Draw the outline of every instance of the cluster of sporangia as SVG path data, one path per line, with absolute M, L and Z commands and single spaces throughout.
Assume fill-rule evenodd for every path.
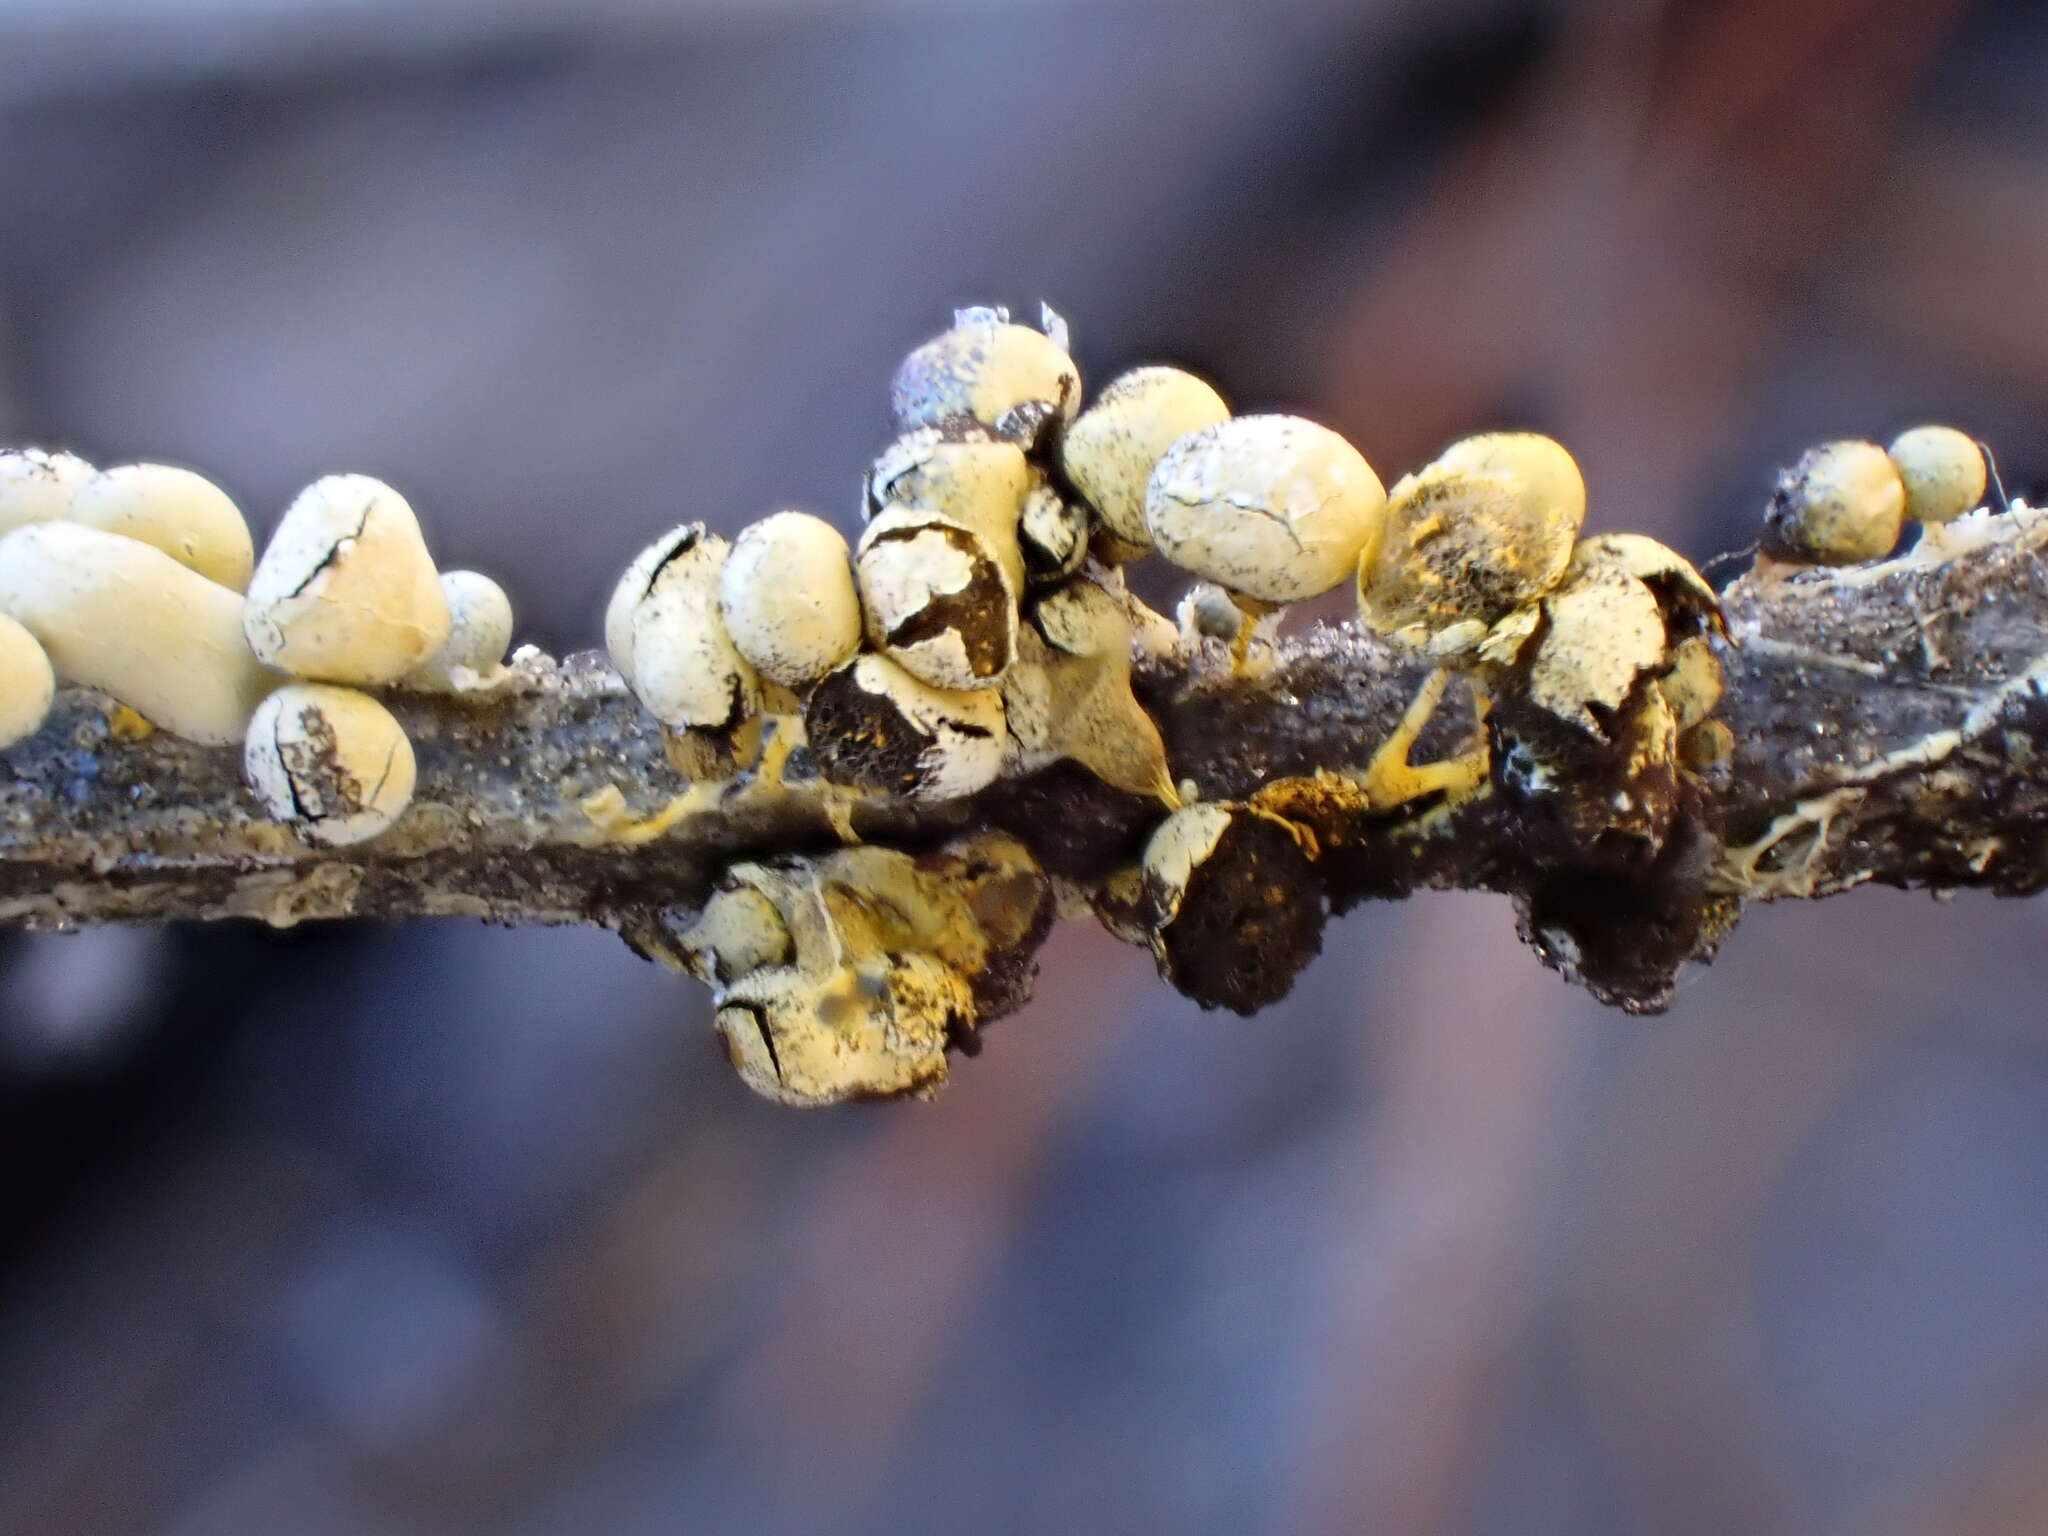
M 408 502 L 390 487 L 362 475 L 335 475 L 313 483 L 292 502 L 259 562 L 243 515 L 221 489 L 185 469 L 144 463 L 99 471 L 71 454 L 27 449 L 0 455 L 0 746 L 12 745 L 39 728 L 51 705 L 55 679 L 98 689 L 125 708 L 114 715 L 116 737 L 160 729 L 203 744 L 242 744 L 247 781 L 267 814 L 316 842 L 337 846 L 363 842 L 386 831 L 410 804 L 415 782 L 414 752 L 398 720 L 368 690 L 390 685 L 445 692 L 478 687 L 497 673 L 513 628 L 509 601 L 495 582 L 473 572 L 438 573 Z
M 1086 893 L 1113 932 L 1150 944 L 1165 977 L 1203 1002 L 1249 1012 L 1283 994 L 1320 930 L 1315 834 L 1288 816 L 1286 784 L 1245 803 L 1201 802 L 1172 779 L 1159 731 L 1131 688 L 1132 655 L 1225 640 L 1241 669 L 1261 619 L 1351 581 L 1365 626 L 1436 664 L 1403 720 L 1361 768 L 1318 774 L 1315 790 L 1412 837 L 1477 795 L 1556 803 L 1578 837 L 1634 832 L 1684 775 L 1715 772 L 1733 746 L 1716 708 L 1723 632 L 1715 593 L 1679 554 L 1639 534 L 1580 536 L 1586 488 L 1568 451 L 1535 433 L 1494 433 L 1463 440 L 1388 491 L 1360 453 L 1330 429 L 1290 415 L 1234 416 L 1211 386 L 1174 367 L 1142 367 L 1113 380 L 1088 407 L 1056 316 L 1037 330 L 973 309 L 905 359 L 892 390 L 898 435 L 868 473 L 857 545 L 816 516 L 779 511 L 726 540 L 693 523 L 667 532 L 628 567 L 605 616 L 614 666 L 678 747 L 709 742 L 750 761 L 750 783 L 774 784 L 792 752 L 806 747 L 826 796 L 949 800 L 1065 759 L 1165 812 L 1138 861 Z M 489 690 L 511 635 L 510 604 L 486 577 L 436 571 L 409 506 L 390 488 L 359 475 L 321 479 L 293 501 L 259 563 L 242 517 L 221 491 L 187 471 L 143 464 L 99 473 L 72 456 L 23 449 L 0 466 L 0 747 L 40 726 L 57 677 L 105 692 L 128 727 L 244 746 L 247 780 L 268 816 L 319 843 L 359 843 L 389 828 L 410 801 L 415 768 L 404 730 L 371 689 Z M 730 868 L 680 939 L 678 959 L 716 989 L 718 1030 L 748 1083 L 788 1103 L 929 1091 L 944 1082 L 948 1049 L 974 1046 L 976 1024 L 1019 1003 L 1055 905 L 1053 885 L 1018 838 L 984 830 L 922 855 L 868 846 Z M 1842 564 L 1887 556 L 1906 518 L 1944 524 L 1982 500 L 1985 459 L 1962 433 L 1922 427 L 1892 445 L 1825 444 L 1782 476 L 1767 518 L 1764 555 L 1785 564 Z M 1120 568 L 1153 550 L 1201 579 L 1173 625 L 1130 595 Z M 1420 766 L 1409 753 L 1456 673 L 1479 706 L 1468 749 Z M 650 823 L 630 824 L 600 795 L 588 807 L 603 836 L 656 836 L 706 800 L 693 794 Z M 1306 950 L 1277 962 L 1265 910 L 1318 904 Z M 1600 775 L 1599 795 L 1567 794 L 1581 771 Z

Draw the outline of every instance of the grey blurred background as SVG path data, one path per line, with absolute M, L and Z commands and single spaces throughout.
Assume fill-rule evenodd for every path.
M 599 934 L 424 925 L 402 930 L 102 932 L 0 943 L 0 1532 L 290 1536 L 708 1532 L 2037 1533 L 2048 1529 L 2048 907 L 1869 892 L 1756 913 L 1664 1021 L 1604 1014 L 1517 948 L 1503 901 L 1443 896 L 1353 914 L 1289 1003 L 1254 1021 L 1196 1013 L 1099 932 L 1062 932 L 1031 1010 L 1001 1025 L 939 1104 L 798 1114 L 755 1101 L 724 1070 L 698 993 Z M 0 0 L 0 438 L 202 467 L 267 528 L 297 486 L 335 469 L 379 473 L 414 499 L 442 560 L 504 577 L 529 639 L 557 650 L 595 644 L 602 596 L 639 544 L 684 517 L 730 528 L 785 503 L 851 521 L 895 359 L 964 302 L 1056 303 L 1094 380 L 1147 358 L 1196 365 L 1241 405 L 1305 409 L 1345 429 L 1391 478 L 1464 430 L 1526 424 L 1563 435 L 1587 467 L 1595 526 L 1644 528 L 1701 557 L 1746 541 L 1773 468 L 1815 439 L 1949 419 L 1988 436 L 2017 488 L 2048 485 L 2048 13 L 1952 0 L 1255 0 L 1242 4 L 964 0 Z

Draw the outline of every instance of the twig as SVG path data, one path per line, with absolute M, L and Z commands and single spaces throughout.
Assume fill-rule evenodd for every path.
M 1172 656 L 1140 658 L 1136 686 L 1167 738 L 1174 776 L 1208 799 L 1265 799 L 1311 831 L 1331 907 L 1431 886 L 1510 892 L 1538 952 L 1607 1000 L 1638 1011 L 1663 1006 L 1680 964 L 1707 958 L 1748 901 L 1828 895 L 1865 883 L 2033 892 L 2048 876 L 2048 514 L 2020 508 L 1955 524 L 1938 547 L 1868 568 L 1752 572 L 1724 594 L 1733 636 L 1721 713 L 1737 741 L 1730 763 L 1684 780 L 1655 836 L 1586 840 L 1574 834 L 1569 798 L 1604 786 L 1566 786 L 1565 799 L 1523 800 L 1497 789 L 1453 809 L 1374 813 L 1327 775 L 1365 764 L 1425 675 L 1414 659 L 1348 624 L 1278 643 L 1268 666 L 1235 678 L 1217 641 L 1189 642 Z M 644 847 L 619 843 L 582 806 L 587 797 L 616 785 L 632 813 L 649 816 L 687 788 L 661 733 L 595 654 L 556 663 L 527 652 L 502 690 L 475 699 L 402 694 L 393 702 L 419 753 L 418 796 L 396 830 L 366 847 L 318 849 L 262 817 L 243 786 L 238 753 L 172 739 L 118 740 L 106 700 L 71 690 L 41 733 L 8 754 L 0 796 L 0 922 L 49 930 L 96 922 L 248 917 L 283 925 L 314 919 L 470 916 L 504 924 L 594 922 L 642 939 L 674 928 L 729 864 L 837 847 L 835 808 L 798 755 L 787 788 L 736 781 L 716 802 Z M 1000 827 L 1024 841 L 1048 871 L 1086 892 L 1135 857 L 1162 812 L 1063 764 L 942 805 L 873 797 L 856 805 L 850 823 L 863 841 L 917 851 L 973 827 Z M 1418 760 L 1450 752 L 1473 718 L 1457 692 L 1420 744 Z

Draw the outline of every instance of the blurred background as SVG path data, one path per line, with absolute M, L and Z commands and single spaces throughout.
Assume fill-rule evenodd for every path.
M 0 940 L 0 1532 L 290 1536 L 710 1532 L 1961 1533 L 2048 1531 L 2048 906 L 1873 892 L 1757 912 L 1662 1021 L 1603 1013 L 1517 948 L 1504 901 L 1447 895 L 1352 914 L 1289 1003 L 1253 1021 L 1199 1013 L 1155 982 L 1147 957 L 1076 926 L 1053 943 L 1035 1005 L 1000 1026 L 938 1104 L 800 1114 L 754 1100 L 723 1067 L 699 992 L 599 934 L 435 925 L 273 933 L 232 928 Z M 1990 438 L 2016 488 L 2048 486 L 2048 11 L 2025 0 L 1247 0 L 1239 5 L 1122 0 L 0 0 L 0 439 L 199 466 L 268 527 L 297 486 L 335 469 L 381 474 L 412 497 L 444 562 L 501 575 L 531 640 L 556 650 L 596 644 L 603 595 L 638 546 L 685 517 L 727 528 L 789 503 L 852 522 L 896 358 L 970 301 L 1058 305 L 1094 381 L 1142 359 L 1199 367 L 1241 406 L 1304 409 L 1346 430 L 1390 479 L 1466 430 L 1531 425 L 1565 437 L 1588 470 L 1594 526 L 1650 530 L 1700 557 L 1747 542 L 1773 469 L 1814 440 L 1950 419 Z

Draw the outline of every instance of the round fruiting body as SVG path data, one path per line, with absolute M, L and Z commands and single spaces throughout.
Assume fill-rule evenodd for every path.
M 879 455 L 865 481 L 864 516 L 870 518 L 891 508 L 918 507 L 933 510 L 973 530 L 1002 566 L 1014 590 L 1023 591 L 1027 578 L 1021 523 L 1026 501 L 1038 477 L 1019 446 L 967 417 L 955 417 L 935 426 L 914 428 L 900 437 Z
M 240 742 L 251 712 L 280 679 L 259 664 L 244 635 L 242 600 L 237 594 L 195 573 L 154 547 L 126 538 L 62 522 L 38 522 L 0 539 L 0 608 L 35 635 L 60 679 L 99 689 L 175 735 L 207 745 Z
M 1926 525 L 1945 524 L 1983 504 L 1988 478 L 1984 450 L 1976 440 L 1955 428 L 1928 424 L 1903 432 L 1886 451 L 1901 481 L 1905 496 L 1904 517 Z
M 0 615 L 0 751 L 14 746 L 39 730 L 47 718 L 54 700 L 55 678 L 49 657 L 32 633 L 14 619 Z
M 92 465 L 70 453 L 25 448 L 0 452 L 0 536 L 31 523 L 60 520 L 69 516 L 75 496 L 96 474 Z
M 1816 446 L 1780 476 L 1767 512 L 1761 547 L 1766 556 L 1788 562 L 1825 565 L 1845 565 L 1877 560 L 1889 554 L 1897 543 L 1905 514 L 1906 493 L 1899 471 L 1884 450 L 1869 442 L 1839 441 Z
M 968 690 L 987 686 L 1000 678 L 1015 654 L 1018 595 L 996 553 L 973 528 L 925 508 L 892 508 L 878 515 L 865 529 L 855 561 L 869 643 L 890 655 L 912 675 L 936 688 Z
M 661 723 L 676 729 L 727 730 L 759 713 L 763 703 L 759 675 L 734 646 L 719 611 L 719 588 L 730 545 L 695 523 L 671 530 L 636 557 L 616 587 L 606 612 L 605 634 L 612 663 L 641 702 Z
M 1153 834 L 1142 857 L 1144 901 L 1151 918 L 1151 943 L 1162 978 L 1201 1004 L 1249 1014 L 1285 996 L 1301 970 L 1319 953 L 1325 913 L 1321 885 L 1294 829 L 1280 818 L 1241 804 L 1201 801 L 1172 813 Z
M 828 781 L 917 799 L 936 800 L 969 795 L 993 782 L 1001 770 L 1006 738 L 1002 700 L 995 690 L 951 691 L 930 687 L 885 655 L 863 654 L 830 674 L 810 695 L 805 714 L 808 743 Z
M 409 687 L 449 693 L 484 681 L 497 672 L 512 638 L 515 620 L 509 597 L 498 583 L 479 572 L 459 570 L 441 573 L 439 582 L 451 616 L 450 633 L 438 650 L 403 680 Z
M 1231 416 L 1226 402 L 1209 384 L 1189 373 L 1172 367 L 1151 366 L 1134 369 L 1114 378 L 1064 432 L 1060 445 L 1061 465 L 1067 479 L 1095 510 L 1112 533 L 1124 542 L 1143 546 L 1152 542 L 1145 513 L 1148 483 L 1156 466 L 1177 441 L 1192 433 L 1221 424 Z
M 1690 561 L 1676 551 L 1649 536 L 1632 533 L 1605 533 L 1578 540 L 1564 579 L 1568 583 L 1581 572 L 1597 566 L 1609 567 L 1642 581 L 1656 595 L 1673 638 L 1709 634 L 1727 635 L 1718 595 Z
M 1077 411 L 1082 387 L 1077 367 L 1060 345 L 1039 330 L 1011 323 L 994 310 L 963 311 L 953 327 L 919 346 L 901 363 L 892 387 L 892 410 L 903 427 L 934 425 L 963 415 L 1026 447 L 1036 442 L 1050 421 L 1069 418 Z
M 248 587 L 254 564 L 253 544 L 246 520 L 228 494 L 205 478 L 184 468 L 155 464 L 134 464 L 103 470 L 80 487 L 73 499 L 69 518 L 78 524 L 147 543 L 210 580 L 239 593 Z
M 250 645 L 265 663 L 304 678 L 366 687 L 395 682 L 435 653 L 448 637 L 453 619 L 414 512 L 404 497 L 384 483 L 364 475 L 335 475 L 306 487 L 288 508 L 249 583 L 244 617 Z
M 1378 539 L 1386 498 L 1380 480 L 1361 454 L 1333 430 L 1295 416 L 1267 415 L 1234 418 L 1180 438 L 1157 463 L 1147 487 L 1145 521 L 1154 544 L 1173 564 L 1259 602 L 1282 604 L 1307 600 L 1337 586 L 1355 571 L 1362 552 Z
M 1555 586 L 1567 568 L 1586 512 L 1584 480 L 1569 452 L 1550 438 L 1531 433 L 1491 433 L 1461 440 L 1420 471 L 1399 480 L 1390 492 L 1382 538 L 1362 556 L 1357 570 L 1360 615 L 1369 628 L 1440 655 L 1454 655 L 1477 646 L 1492 627 Z
M 1587 568 L 1543 598 L 1544 623 L 1529 663 L 1526 691 L 1528 699 L 1557 718 L 1595 736 L 1605 736 L 1642 676 L 1662 671 L 1668 657 L 1666 623 L 1655 595 L 1645 583 L 1611 566 L 1597 565 Z
M 726 986 L 757 970 L 787 963 L 794 949 L 789 927 L 769 896 L 740 877 L 747 865 L 729 875 L 705 904 L 694 924 L 681 935 L 681 951 L 693 974 L 711 986 Z
M 387 831 L 411 803 L 417 768 L 412 747 L 398 720 L 379 701 L 357 690 L 322 684 L 292 684 L 277 690 L 261 704 L 250 721 L 243 755 L 247 781 L 269 816 L 315 842 L 334 847 L 359 844 Z
M 805 690 L 856 652 L 862 638 L 862 611 L 845 538 L 829 522 L 801 512 L 784 510 L 751 525 L 738 534 L 722 567 L 719 585 L 719 611 L 735 649 L 764 676 L 791 689 Z
M 936 425 L 915 427 L 903 433 L 878 455 L 864 480 L 864 509 L 868 517 L 891 506 L 913 505 L 932 508 L 978 529 L 1014 527 L 1033 477 L 1023 449 L 976 421 L 958 416 Z
M 787 967 L 754 971 L 720 992 L 715 1022 L 732 1065 L 749 1087 L 774 1101 L 799 1106 L 819 1106 L 859 1099 L 933 1095 L 947 1080 L 946 1048 L 956 1032 L 970 1035 L 977 1015 L 967 984 L 944 963 L 924 953 L 908 952 L 860 966 L 840 966 L 820 976 Z

